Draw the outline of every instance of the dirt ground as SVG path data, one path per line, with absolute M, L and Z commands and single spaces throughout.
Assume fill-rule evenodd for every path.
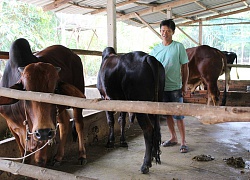
M 224 159 L 242 157 L 247 164 L 250 160 L 250 141 L 249 137 L 250 127 L 250 123 L 228 123 L 212 125 L 204 125 L 195 118 L 191 117 L 185 117 L 186 128 L 187 144 L 189 148 L 189 152 L 184 154 L 179 152 L 180 143 L 172 147 L 162 147 L 161 161 L 160 165 L 154 163 L 148 174 L 141 174 L 140 168 L 143 161 L 144 151 L 144 142 L 141 130 L 138 125 L 132 125 L 127 131 L 127 135 L 129 147 L 123 148 L 118 146 L 119 137 L 116 138 L 117 142 L 117 146 L 113 149 L 108 150 L 104 147 L 106 143 L 106 139 L 100 140 L 87 147 L 88 162 L 85 166 L 77 165 L 77 153 L 75 145 L 71 145 L 71 153 L 67 155 L 62 163 L 60 167 L 53 167 L 53 169 L 70 173 L 79 176 L 103 180 L 121 179 L 122 180 L 145 180 L 149 179 L 166 180 L 231 180 L 246 180 L 250 179 L 250 172 L 249 168 L 237 168 L 227 165 Z M 162 140 L 169 140 L 169 134 L 165 121 L 161 121 Z M 207 162 L 193 160 L 194 156 L 203 155 L 210 155 L 216 159 Z M 176 135 L 179 135 L 178 130 Z

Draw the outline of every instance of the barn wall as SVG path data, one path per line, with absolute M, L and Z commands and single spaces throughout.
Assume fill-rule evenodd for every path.
M 242 80 L 238 81 L 236 80 L 232 80 L 229 85 L 229 91 L 227 94 L 227 99 L 226 106 L 237 106 L 250 107 L 250 92 L 247 92 L 246 90 L 247 86 L 250 86 L 250 80 Z M 184 97 L 184 102 L 189 103 L 193 103 L 206 104 L 207 102 L 207 91 L 203 90 L 198 90 L 193 93 L 190 93 L 190 90 Z M 220 101 L 222 100 L 224 91 L 223 93 L 223 91 L 225 86 L 224 84 L 225 84 L 224 80 L 219 80 L 218 83 L 218 87 L 220 90 Z
M 246 92 L 247 85 L 248 86 L 250 86 L 250 80 L 231 80 L 229 84 L 229 91 L 241 91 Z M 219 91 L 223 91 L 224 90 L 225 82 L 224 80 L 219 80 L 218 83 L 218 88 L 221 90 Z

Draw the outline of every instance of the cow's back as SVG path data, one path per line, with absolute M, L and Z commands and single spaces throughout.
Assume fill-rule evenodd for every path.
M 50 63 L 56 67 L 60 67 L 61 69 L 59 73 L 60 79 L 65 82 L 69 83 L 75 86 L 84 93 L 84 80 L 82 63 L 80 57 L 74 53 L 69 49 L 63 46 L 59 45 L 53 45 L 41 51 L 36 53 L 35 55 L 38 59 L 38 61 L 43 62 Z
M 204 78 L 213 80 L 217 80 L 218 78 L 221 74 L 223 70 L 224 64 L 224 60 L 219 50 L 206 45 L 202 45 L 202 46 L 195 47 L 193 48 L 189 48 L 186 50 L 189 58 L 189 66 L 190 80 L 198 77 L 200 78 Z
M 102 65 L 101 70 L 99 73 L 101 77 L 100 76 L 99 84 L 104 83 L 103 86 L 107 95 L 110 99 L 133 100 L 143 100 L 154 101 L 156 100 L 155 93 L 158 90 L 154 88 L 163 89 L 162 84 L 164 84 L 164 69 L 160 63 L 153 57 L 143 52 L 137 51 L 118 56 L 112 56 L 106 59 L 106 62 Z M 161 81 L 161 83 L 157 82 Z

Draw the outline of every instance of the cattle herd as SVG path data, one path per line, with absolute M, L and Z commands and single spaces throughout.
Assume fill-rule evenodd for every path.
M 23 91 L 32 91 L 46 93 L 52 93 L 84 98 L 85 89 L 82 63 L 80 57 L 67 48 L 60 45 L 54 45 L 34 54 L 31 51 L 29 43 L 26 39 L 20 38 L 13 42 L 9 52 L 9 58 L 4 71 L 0 86 Z M 48 155 L 46 143 L 54 139 L 58 132 L 60 141 L 55 155 L 52 162 L 53 164 L 62 162 L 68 132 L 70 127 L 69 116 L 65 106 L 26 100 L 21 100 L 0 96 L 0 114 L 5 118 L 9 128 L 16 140 L 22 157 L 30 153 L 35 152 L 33 155 L 25 159 L 26 163 L 32 164 L 44 167 L 48 161 Z M 165 74 L 163 66 L 152 56 L 140 51 L 133 52 L 121 55 L 118 55 L 112 47 L 107 47 L 103 52 L 102 59 L 97 82 L 97 87 L 102 98 L 106 100 L 132 100 L 161 102 L 164 89 Z M 217 86 L 218 77 L 226 71 L 227 63 L 233 63 L 232 60 L 237 59 L 237 54 L 219 50 L 205 45 L 187 49 L 187 53 L 189 58 L 189 70 L 190 74 L 188 83 L 193 92 L 199 84 L 204 84 L 208 91 L 209 100 L 208 104 L 218 105 L 220 92 Z M 145 143 L 145 153 L 143 162 L 141 168 L 141 173 L 148 173 L 154 158 L 156 163 L 160 163 L 160 148 L 161 140 L 159 115 L 155 115 L 136 113 L 131 115 L 131 121 L 136 118 L 143 132 Z M 79 163 L 86 164 L 86 154 L 84 138 L 84 119 L 82 115 L 82 109 L 78 108 L 73 108 L 74 122 L 74 127 L 79 144 Z M 109 132 L 107 147 L 110 148 L 114 147 L 115 138 L 114 131 L 114 112 L 106 111 Z M 124 130 L 126 122 L 126 112 L 120 112 L 119 121 L 121 128 L 120 146 L 128 146 L 126 140 Z

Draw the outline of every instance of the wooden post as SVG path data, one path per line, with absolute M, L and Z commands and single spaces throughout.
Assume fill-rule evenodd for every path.
M 199 45 L 202 45 L 203 44 L 203 40 L 202 35 L 203 35 L 202 26 L 202 21 L 199 21 Z
M 108 46 L 112 47 L 117 51 L 116 34 L 116 1 L 114 0 L 107 0 L 107 38 Z

